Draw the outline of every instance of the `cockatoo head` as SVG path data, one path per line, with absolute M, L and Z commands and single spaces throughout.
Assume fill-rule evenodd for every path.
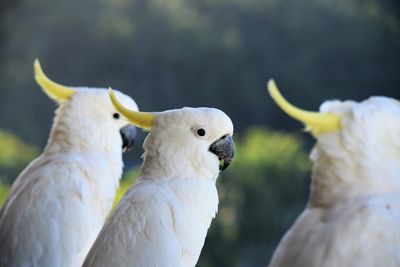
M 144 144 L 145 153 L 143 167 L 149 166 L 147 169 L 142 167 L 142 174 L 151 177 L 175 177 L 181 175 L 183 169 L 186 175 L 199 175 L 203 177 L 213 177 L 214 180 L 220 171 L 226 169 L 234 158 L 234 145 L 232 137 L 233 131 L 233 125 L 229 117 L 223 112 L 217 109 L 211 108 L 185 108 L 154 113 L 135 112 L 126 108 L 119 101 L 114 93 L 110 89 L 110 97 L 116 109 L 136 126 L 151 130 Z
M 362 102 L 346 101 L 327 101 L 322 104 L 319 112 L 310 112 L 301 110 L 288 103 L 280 94 L 274 82 L 271 80 L 268 85 L 271 96 L 288 114 L 304 123 L 309 131 L 316 137 L 317 141 L 310 156 L 314 163 L 311 201 L 316 205 L 327 205 L 338 198 L 370 194 L 378 192 L 400 192 L 400 101 L 385 97 L 372 97 Z
M 54 121 L 49 141 L 46 149 L 59 151 L 62 150 L 88 151 L 95 152 L 118 153 L 129 150 L 132 146 L 136 137 L 136 128 L 130 125 L 114 108 L 110 102 L 107 90 L 100 88 L 69 87 L 58 84 L 46 77 L 42 70 L 38 60 L 35 60 L 34 67 L 36 81 L 47 95 L 59 104 Z M 125 105 L 133 110 L 138 110 L 136 103 L 128 96 L 119 92 L 115 92 Z

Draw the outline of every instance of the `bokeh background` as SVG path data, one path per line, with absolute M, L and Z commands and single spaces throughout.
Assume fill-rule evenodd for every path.
M 265 83 L 271 76 L 275 79 L 286 97 L 300 107 L 316 110 L 323 101 L 329 99 L 353 99 L 359 101 L 373 95 L 383 95 L 400 99 L 400 1 L 394 0 L 117 0 L 1 0 L 0 8 L 0 199 L 4 199 L 12 182 L 29 161 L 39 154 L 46 142 L 56 105 L 44 95 L 34 81 L 32 65 L 35 58 L 39 58 L 45 71 L 51 79 L 66 85 L 117 88 L 133 96 L 143 111 L 158 111 L 186 106 L 210 106 L 224 110 L 234 120 L 237 155 L 235 162 L 219 179 L 220 210 L 210 229 L 198 266 L 202 267 L 225 266 L 265 266 L 280 238 L 303 208 L 307 200 L 311 165 L 308 155 L 314 141 L 307 133 L 302 133 L 300 124 L 287 117 L 271 100 L 266 92 Z M 142 150 L 140 146 L 146 133 L 141 133 L 138 143 L 133 152 L 125 156 L 126 171 L 119 196 L 135 179 Z

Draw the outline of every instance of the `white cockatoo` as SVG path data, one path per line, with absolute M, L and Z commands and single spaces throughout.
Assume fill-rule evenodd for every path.
M 212 108 L 185 108 L 157 113 L 147 113 L 130 111 L 123 107 L 114 95 L 110 92 L 115 108 L 136 126 L 150 130 L 143 146 L 145 152 L 140 174 L 132 187 L 128 190 L 103 228 L 90 251 L 83 265 L 87 267 L 145 267 L 184 267 L 195 266 L 203 246 L 208 229 L 218 207 L 218 196 L 215 183 L 220 170 L 225 169 L 234 157 L 234 146 L 232 138 L 233 126 L 229 117 L 220 110 Z
M 269 267 L 400 267 L 400 101 L 385 97 L 372 97 L 362 102 L 346 101 L 328 101 L 323 103 L 319 113 L 300 110 L 287 102 L 280 94 L 272 79 L 268 85 L 271 96 L 281 108 L 291 116 L 305 124 L 317 140 L 311 154 L 313 165 L 311 192 L 306 208 L 282 239 L 273 256 Z
M 117 113 L 110 102 L 107 90 L 98 88 L 68 87 L 57 84 L 48 79 L 43 72 L 37 59 L 34 66 L 36 80 L 46 94 L 60 104 L 55 116 L 49 139 L 43 153 L 26 167 L 13 184 L 8 197 L 0 212 L 0 267 L 73 267 L 80 266 L 99 232 L 112 206 L 123 168 L 122 151 L 131 148 L 137 130 Z M 137 111 L 137 105 L 130 97 L 118 92 L 121 101 L 132 109 Z

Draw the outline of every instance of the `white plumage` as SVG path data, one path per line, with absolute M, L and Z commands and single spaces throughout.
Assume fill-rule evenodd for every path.
M 5 203 L 0 212 L 0 267 L 16 267 L 34 266 L 47 267 L 71 267 L 80 266 L 90 247 L 99 232 L 112 205 L 122 171 L 122 144 L 120 130 L 128 122 L 113 118 L 114 111 L 106 90 L 100 89 L 73 88 L 73 95 L 67 98 L 59 99 L 54 95 L 52 97 L 62 102 L 56 113 L 48 142 L 42 154 L 28 165 L 15 181 Z M 137 111 L 137 106 L 131 98 L 125 95 L 117 93 L 124 103 Z
M 125 266 L 150 267 L 161 266 L 182 267 L 195 266 L 200 254 L 210 224 L 217 211 L 218 205 L 218 197 L 215 184 L 219 171 L 219 156 L 223 158 L 222 153 L 218 156 L 210 151 L 210 146 L 218 140 L 230 140 L 233 130 L 232 122 L 224 113 L 216 109 L 206 108 L 185 108 L 155 114 L 154 123 L 149 134 L 144 143 L 144 159 L 140 175 L 134 184 L 124 196 L 92 247 L 83 266 Z M 232 148 L 223 150 L 233 158 L 233 143 L 229 143 Z M 205 132 L 205 136 L 200 136 L 201 132 L 202 128 Z
M 400 102 L 386 97 L 373 97 L 360 103 L 349 101 L 327 101 L 321 107 L 321 113 L 330 113 L 340 117 L 340 129 L 316 135 L 317 142 L 311 154 L 311 158 L 314 163 L 310 198 L 306 208 L 283 238 L 271 260 L 269 267 L 340 267 L 344 266 L 359 267 L 389 267 L 400 266 Z

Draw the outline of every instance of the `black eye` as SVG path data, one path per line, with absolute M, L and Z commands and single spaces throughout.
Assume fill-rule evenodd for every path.
M 113 116 L 113 118 L 117 120 L 118 119 L 120 118 L 120 114 L 118 113 L 114 113 Z
M 206 133 L 204 129 L 201 128 L 197 130 L 197 134 L 200 136 L 205 136 Z

